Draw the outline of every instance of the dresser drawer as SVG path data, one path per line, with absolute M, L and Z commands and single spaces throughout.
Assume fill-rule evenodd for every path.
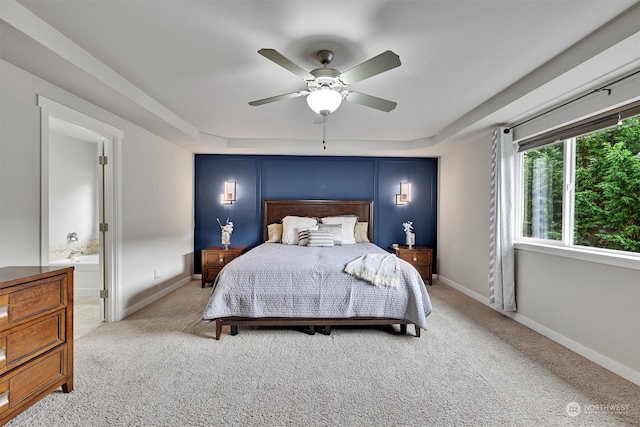
M 12 289 L 10 294 L 6 291 L 0 294 L 0 330 L 3 330 L 15 324 L 29 319 L 47 311 L 65 307 L 66 303 L 65 286 L 65 281 L 64 277 L 59 276 L 54 278 L 37 281 L 20 286 L 19 289 Z
M 46 354 L 19 367 L 0 377 L 0 425 L 17 414 L 12 412 L 20 412 L 27 408 L 23 405 L 33 403 L 43 396 L 63 385 L 67 380 L 66 376 L 67 356 L 67 345 L 65 344 Z
M 0 333 L 0 374 L 1 374 L 51 349 L 65 341 L 65 319 L 66 311 L 63 309 L 19 326 L 10 330 Z

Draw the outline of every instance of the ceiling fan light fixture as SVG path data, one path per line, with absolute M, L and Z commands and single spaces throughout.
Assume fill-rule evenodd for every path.
M 342 93 L 330 89 L 320 89 L 312 92 L 307 97 L 307 103 L 312 110 L 317 113 L 325 116 L 333 112 L 341 105 L 342 99 Z

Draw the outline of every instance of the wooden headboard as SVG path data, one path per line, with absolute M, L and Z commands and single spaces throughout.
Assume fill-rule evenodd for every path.
M 267 225 L 275 223 L 281 223 L 282 219 L 287 215 L 311 217 L 320 217 L 347 215 L 357 215 L 360 222 L 368 222 L 368 238 L 373 243 L 373 201 L 354 201 L 332 200 L 264 200 L 263 211 L 263 240 L 267 240 Z

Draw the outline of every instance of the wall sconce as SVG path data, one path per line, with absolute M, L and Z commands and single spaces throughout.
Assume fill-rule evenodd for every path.
M 396 205 L 404 205 L 408 204 L 411 200 L 411 184 L 409 183 L 405 183 L 401 182 L 400 185 L 400 194 L 396 194 Z
M 221 196 L 221 204 L 225 205 L 229 205 L 236 200 L 236 183 L 233 181 L 228 181 L 224 183 L 224 192 Z

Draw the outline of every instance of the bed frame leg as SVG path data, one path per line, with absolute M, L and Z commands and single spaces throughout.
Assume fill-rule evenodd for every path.
M 238 334 L 238 326 L 236 325 L 231 325 L 230 328 L 230 335 L 234 336 Z
M 321 332 L 325 335 L 331 335 L 331 325 L 325 325 L 321 328 Z
M 421 335 L 421 328 L 416 325 L 414 325 L 415 329 L 415 335 L 418 339 Z
M 407 331 L 407 325 L 405 324 L 401 324 L 400 327 L 400 333 L 404 335 L 406 335 Z
M 309 325 L 308 330 L 308 334 L 311 335 L 315 335 L 315 326 L 313 325 Z
M 218 340 L 219 340 L 221 336 L 222 328 L 221 319 L 216 319 L 216 330 L 215 339 Z

